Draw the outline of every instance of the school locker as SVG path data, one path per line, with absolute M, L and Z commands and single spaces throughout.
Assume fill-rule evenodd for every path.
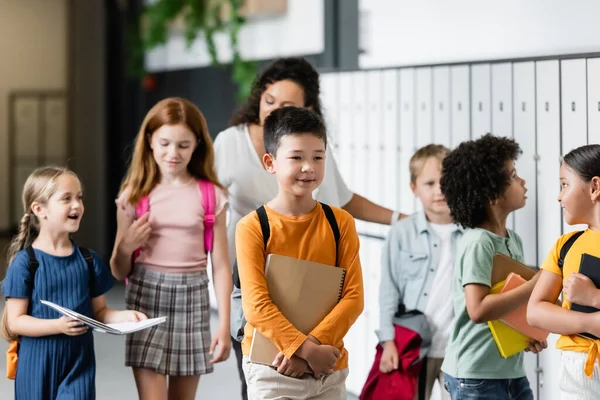
M 563 156 L 575 148 L 582 146 L 587 144 L 587 87 L 586 76 L 587 68 L 585 59 L 575 59 L 561 61 L 561 86 L 562 124 L 561 151 Z M 563 227 L 563 232 L 566 233 L 575 230 L 581 230 L 586 228 L 583 225 L 575 226 L 570 226 L 564 220 Z
M 433 108 L 433 143 L 444 145 L 449 148 L 451 145 L 450 130 L 451 132 L 450 115 L 451 108 L 450 91 L 450 67 L 444 66 L 433 68 L 433 91 L 434 95 Z
M 433 128 L 432 97 L 433 93 L 432 89 L 432 68 L 426 67 L 428 68 L 419 68 L 415 70 L 416 105 L 417 109 L 416 113 L 417 117 L 416 122 L 416 148 L 422 147 L 433 142 Z
M 352 100 L 352 116 L 354 135 L 354 142 L 350 143 L 354 156 L 352 163 L 352 174 L 347 183 L 354 192 L 365 197 L 369 197 L 367 183 L 368 176 L 367 174 L 368 154 L 367 150 L 370 134 L 370 130 L 367 123 L 367 77 L 365 72 L 359 71 L 352 74 L 353 95 Z M 360 220 L 356 220 L 356 227 L 358 232 L 364 232 L 367 228 L 368 223 Z
M 354 190 L 351 183 L 353 173 L 352 168 L 354 156 L 353 146 L 355 133 L 352 117 L 353 113 L 352 106 L 352 100 L 354 91 L 351 73 L 342 73 L 338 76 L 339 82 L 339 102 L 338 111 L 339 115 L 338 126 L 339 132 L 336 134 L 338 147 L 338 153 L 337 160 L 340 172 L 344 180 L 351 190 Z
M 324 115 L 324 119 L 327 128 L 328 146 L 332 147 L 335 155 L 339 157 L 337 153 L 339 137 L 338 116 L 338 105 L 339 101 L 338 96 L 338 74 L 334 73 L 321 74 L 320 82 L 322 107 Z
M 491 75 L 491 68 L 489 64 L 478 64 L 471 66 L 471 114 L 472 138 L 476 139 L 486 134 L 491 132 L 491 82 L 490 73 Z
M 383 171 L 384 183 L 382 184 L 384 192 L 382 204 L 386 207 L 393 210 L 400 210 L 400 205 L 399 192 L 400 184 L 399 180 L 400 158 L 399 123 L 399 95 L 398 70 L 385 70 L 383 74 L 383 145 L 384 170 Z
M 588 144 L 600 144 L 600 58 L 587 59 L 587 77 L 588 99 Z
M 557 198 L 559 191 L 560 141 L 560 89 L 559 62 L 554 60 L 536 62 L 536 103 L 537 133 L 536 137 L 538 160 L 538 258 L 538 264 L 541 264 L 560 235 L 562 214 Z M 548 348 L 539 354 L 539 361 L 543 368 L 539 380 L 539 400 L 551 400 L 557 398 L 560 370 L 555 366 L 560 365 L 560 353 L 555 347 L 557 335 L 550 335 L 548 342 Z
M 389 177 L 388 172 L 384 168 L 383 145 L 384 129 L 383 114 L 383 75 L 381 71 L 376 70 L 367 72 L 366 80 L 367 84 L 367 108 L 366 112 L 367 126 L 365 137 L 364 151 L 366 154 L 366 165 L 362 168 L 367 174 L 365 178 L 367 191 L 365 193 L 369 199 L 377 204 L 383 204 L 383 186 L 389 183 Z M 364 227 L 367 233 L 377 235 L 385 233 L 385 226 L 380 224 L 370 223 Z
M 415 70 L 411 68 L 400 69 L 400 164 L 399 168 L 400 174 L 400 211 L 407 214 L 414 212 L 415 208 L 415 200 L 410 187 L 409 161 L 416 149 L 415 134 L 415 109 L 414 105 L 415 93 Z
M 537 266 L 537 219 L 536 205 L 537 201 L 536 178 L 536 133 L 535 110 L 535 65 L 532 61 L 513 64 L 514 98 L 513 110 L 514 120 L 514 137 L 521 147 L 523 152 L 516 165 L 518 175 L 526 181 L 528 199 L 524 208 L 516 211 L 514 215 L 514 229 L 520 236 L 523 242 L 525 261 L 529 266 Z
M 492 64 L 492 132 L 494 135 L 512 137 L 513 135 L 513 114 L 512 99 L 513 95 L 512 74 L 512 63 Z
M 451 145 L 453 149 L 461 143 L 470 139 L 471 135 L 470 114 L 470 67 L 466 65 L 457 66 L 451 67 L 451 113 L 450 117 L 451 121 Z

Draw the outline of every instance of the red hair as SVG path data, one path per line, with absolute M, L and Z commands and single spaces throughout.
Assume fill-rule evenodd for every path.
M 190 129 L 197 139 L 197 145 L 187 166 L 189 173 L 197 179 L 203 179 L 211 182 L 225 191 L 223 186 L 218 182 L 214 166 L 214 152 L 212 140 L 209 134 L 206 121 L 202 113 L 194 104 L 182 98 L 167 98 L 157 103 L 147 114 L 141 126 L 135 141 L 135 145 L 129 169 L 122 183 L 120 191 L 129 190 L 128 200 L 131 204 L 135 204 L 143 197 L 148 195 L 158 183 L 160 179 L 160 172 L 154 159 L 150 143 L 153 133 L 164 125 L 171 125 L 184 124 Z

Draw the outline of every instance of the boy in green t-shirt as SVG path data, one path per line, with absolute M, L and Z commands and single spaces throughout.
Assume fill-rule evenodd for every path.
M 533 400 L 533 395 L 524 371 L 522 352 L 506 359 L 502 358 L 486 322 L 498 319 L 527 302 L 539 275 L 520 287 L 502 294 L 490 294 L 492 265 L 495 253 L 501 253 L 523 262 L 523 247 L 520 237 L 514 232 L 506 228 L 506 219 L 510 213 L 525 206 L 526 198 L 525 181 L 517 175 L 514 162 L 521 153 L 519 145 L 512 139 L 486 135 L 479 139 L 462 143 L 444 159 L 441 188 L 455 221 L 467 229 L 458 244 L 453 281 L 453 303 L 455 315 L 455 323 L 442 367 L 445 378 L 445 386 L 453 399 L 472 398 L 480 399 L 495 398 L 522 400 Z M 546 343 L 532 341 L 528 350 L 536 353 L 547 347 Z

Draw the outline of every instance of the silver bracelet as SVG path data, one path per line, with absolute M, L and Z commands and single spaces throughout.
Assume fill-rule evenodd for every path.
M 397 211 L 393 211 L 392 216 L 390 221 L 390 225 L 394 225 L 397 222 L 400 215 L 401 214 Z

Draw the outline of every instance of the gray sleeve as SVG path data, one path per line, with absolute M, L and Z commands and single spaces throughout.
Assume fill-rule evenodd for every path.
M 381 268 L 381 275 L 379 295 L 380 315 L 380 327 L 377 333 L 380 341 L 383 342 L 394 339 L 395 333 L 393 322 L 394 315 L 397 311 L 402 295 L 400 288 L 398 265 L 400 246 L 397 230 L 392 227 L 382 249 Z

